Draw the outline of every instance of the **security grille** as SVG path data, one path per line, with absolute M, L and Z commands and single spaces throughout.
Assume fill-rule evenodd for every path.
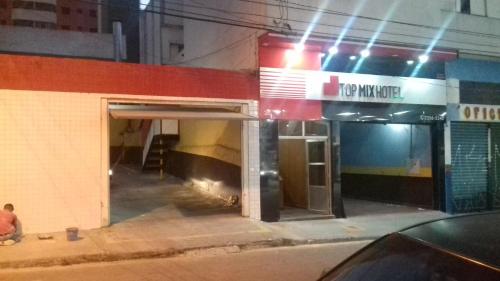
M 491 166 L 490 179 L 491 179 L 490 183 L 489 198 L 493 209 L 500 209 L 500 124 L 491 124 L 490 129 L 491 127 Z
M 453 212 L 468 212 L 487 209 L 488 173 L 488 125 L 480 123 L 466 123 L 452 122 L 451 125 L 452 173 L 452 188 Z

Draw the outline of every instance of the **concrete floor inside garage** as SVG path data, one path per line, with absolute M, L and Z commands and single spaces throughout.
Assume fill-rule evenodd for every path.
M 131 165 L 119 165 L 114 169 L 110 187 L 111 203 L 111 224 L 116 224 L 143 221 L 162 221 L 166 223 L 189 218 L 194 218 L 202 216 L 211 216 L 215 219 L 225 217 L 239 217 L 241 213 L 241 208 L 237 206 L 228 206 L 224 200 L 215 197 L 202 192 L 195 188 L 187 184 L 181 179 L 168 175 L 161 179 L 159 173 L 150 172 L 146 173 L 141 172 L 139 167 Z

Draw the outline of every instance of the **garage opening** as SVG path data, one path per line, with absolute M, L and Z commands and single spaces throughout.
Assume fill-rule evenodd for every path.
M 330 158 L 328 135 L 328 123 L 317 121 L 279 121 L 279 164 L 280 186 L 280 220 L 284 221 L 289 220 L 296 220 L 326 218 L 332 218 L 331 197 Z
M 243 140 L 242 121 L 252 119 L 241 112 L 241 106 L 200 105 L 172 104 L 167 105 L 114 103 L 109 105 L 110 117 L 109 129 L 110 141 L 110 215 L 112 224 L 125 221 L 150 219 L 171 220 L 202 216 L 240 216 L 243 203 L 242 198 L 242 147 Z
M 347 217 L 369 214 L 397 213 L 414 212 L 425 209 L 433 209 L 434 184 L 432 170 L 432 160 L 431 129 L 429 125 L 365 123 L 357 122 L 342 122 L 341 129 L 341 164 L 342 196 Z

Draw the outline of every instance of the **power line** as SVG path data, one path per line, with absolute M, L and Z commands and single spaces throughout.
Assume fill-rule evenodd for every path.
M 227 49 L 238 46 L 241 43 L 256 35 L 256 32 L 254 32 L 249 35 L 239 39 L 225 46 L 215 50 L 203 55 L 196 57 L 183 61 L 171 64 L 169 65 L 178 65 L 187 63 L 200 59 L 205 58 L 211 55 L 213 55 Z
M 294 32 L 284 32 L 280 30 L 276 30 L 275 27 L 264 24 L 258 24 L 250 22 L 239 21 L 221 17 L 216 17 L 216 19 L 209 18 L 215 16 L 199 13 L 194 13 L 186 12 L 195 15 L 185 15 L 183 10 L 181 14 L 164 12 L 148 9 L 141 12 L 163 15 L 198 21 L 214 23 L 228 25 L 238 27 L 254 29 L 281 34 L 299 36 L 301 32 L 306 32 L 303 30 L 297 30 Z M 110 7 L 123 7 L 123 5 L 115 5 L 105 4 L 99 1 L 98 2 L 85 0 L 75 0 L 82 2 L 95 4 Z M 315 31 L 311 35 L 331 40 L 332 38 L 332 34 Z M 354 40 L 363 42 L 367 40 L 367 38 L 351 36 L 344 37 L 349 40 Z M 402 42 L 398 41 L 384 40 L 377 40 L 378 43 L 389 44 L 401 44 Z M 500 52 L 486 51 L 479 51 L 481 54 L 500 55 Z M 475 49 L 460 48 L 460 50 L 475 52 L 479 52 Z M 456 42 L 462 44 L 471 44 L 473 43 L 461 42 Z M 414 36 L 405 34 L 403 35 L 411 38 Z M 150 6 L 153 8 L 162 8 L 157 6 Z M 490 45 L 484 45 L 488 47 L 497 47 Z M 238 0 L 241 1 L 251 1 L 253 0 Z M 253 2 L 263 3 L 258 1 L 253 1 Z M 482 44 L 474 44 L 478 46 Z M 366 30 L 370 32 L 375 32 L 373 31 Z
M 437 31 L 443 30 L 443 28 L 429 25 L 411 23 L 394 20 L 387 20 L 379 18 L 360 15 L 356 15 L 344 12 L 342 12 L 330 9 L 318 9 L 318 7 L 293 2 L 288 3 L 297 7 L 290 6 L 291 9 L 299 10 L 301 11 L 316 12 L 335 15 L 362 19 L 376 21 L 382 21 L 396 24 L 422 28 L 431 29 Z M 500 38 L 500 35 L 494 34 L 471 31 L 449 28 L 444 28 L 445 31 L 476 36 L 481 36 L 495 38 Z M 238 1 L 251 3 L 269 6 L 277 7 L 278 5 L 276 4 L 254 0 L 238 0 Z
M 178 2 L 165 1 L 164 2 L 171 4 L 195 8 L 208 10 L 230 14 L 237 14 L 261 17 L 275 19 L 272 17 L 254 13 L 249 13 L 234 11 L 229 11 L 222 9 L 210 7 L 191 5 L 189 4 L 185 5 Z M 447 42 L 459 44 L 473 44 L 476 46 L 488 47 L 493 48 L 497 48 L 497 45 L 483 44 L 479 43 L 465 42 L 447 39 L 440 39 L 441 42 Z M 383 31 L 379 32 L 381 33 L 391 35 L 403 36 L 411 38 L 418 38 L 423 39 L 434 40 L 434 38 L 430 37 L 415 35 Z M 356 30 L 366 32 L 377 32 L 371 29 L 351 27 L 350 30 Z M 317 23 L 317 25 L 321 25 L 331 27 L 342 29 L 344 26 L 335 25 L 331 24 Z M 272 30 L 277 33 L 284 33 L 280 30 L 275 30 L 273 26 L 266 25 L 266 30 Z M 257 1 L 247 0 L 241 0 L 239 1 L 260 3 L 264 5 L 269 5 L 266 3 Z M 310 22 L 298 20 L 290 19 L 288 20 L 291 21 L 308 24 Z M 366 41 L 366 38 L 355 37 L 351 36 L 346 38 L 355 38 L 361 41 Z M 211 15 L 195 13 L 187 11 L 189 13 L 197 15 L 201 15 L 207 17 L 213 16 Z M 176 12 L 187 13 L 184 10 L 170 9 Z M 152 8 L 161 8 L 161 7 L 150 4 Z M 462 50 L 477 51 L 477 50 L 468 49 L 462 48 Z M 225 18 L 217 17 L 218 19 L 233 20 Z M 496 52 L 488 52 L 491 54 L 499 54 Z M 268 4 L 271 5 L 278 6 L 280 5 L 274 4 Z M 260 24 L 254 22 L 251 24 Z M 312 32 L 314 34 L 320 32 Z M 382 39 L 377 41 L 382 42 Z M 264 23 L 259 25 L 265 25 Z M 321 34 L 327 34 L 326 32 Z
M 148 9 L 144 10 L 137 9 L 138 12 L 143 12 L 153 14 L 163 15 L 192 20 L 202 21 L 221 24 L 230 25 L 238 27 L 242 27 L 262 30 L 275 32 L 277 31 L 273 30 L 268 26 L 264 24 L 248 22 L 236 20 L 220 17 L 204 14 L 191 12 L 186 12 L 192 15 L 178 14 Z M 114 5 L 104 3 L 99 0 L 95 1 L 83 0 L 74 0 L 83 3 L 95 4 L 106 7 L 128 7 L 128 6 L 113 4 Z M 153 8 L 160 8 L 162 7 L 156 6 L 150 6 Z M 177 10 L 175 11 L 185 13 L 185 11 Z M 196 16 L 201 16 L 201 18 Z
M 202 9 L 229 14 L 238 14 L 259 17 L 270 19 L 276 19 L 273 17 L 254 13 L 250 13 L 235 11 L 231 11 L 223 9 L 218 8 L 206 7 L 194 5 L 178 3 L 165 0 L 164 2 L 174 5 L 189 7 L 197 9 Z M 433 40 L 434 38 L 426 36 L 417 35 L 413 35 L 395 32 L 381 31 L 380 33 L 389 35 L 404 36 L 412 38 L 417 38 L 424 39 Z M 484 44 L 468 42 L 463 42 L 455 40 L 445 39 L 441 39 L 440 42 L 446 42 L 462 44 L 474 44 L 475 46 L 490 47 L 497 48 L 499 45 Z M 325 23 L 318 22 L 316 25 L 337 28 L 341 29 L 345 27 L 344 26 Z M 369 32 L 376 32 L 376 30 L 369 29 L 356 27 L 352 27 L 349 29 L 358 31 Z M 288 21 L 300 23 L 308 24 L 311 22 L 301 20 L 293 19 L 288 19 Z M 179 11 L 178 9 L 174 11 Z

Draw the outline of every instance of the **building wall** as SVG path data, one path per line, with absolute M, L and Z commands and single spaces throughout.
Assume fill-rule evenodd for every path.
M 55 29 L 57 20 L 56 13 L 56 0 L 37 0 L 35 1 L 13 1 L 11 14 L 12 24 L 16 26 L 34 27 L 39 28 L 51 29 Z
M 390 124 L 386 125 L 380 124 L 369 124 L 347 123 L 342 125 L 341 141 L 342 147 L 341 152 L 343 173 L 399 176 L 428 177 L 432 177 L 431 150 L 431 139 L 429 126 L 421 125 Z M 419 168 L 410 173 L 408 161 L 413 153 L 413 158 L 419 161 Z M 410 138 L 413 139 L 410 149 Z M 413 127 L 411 133 L 409 126 Z
M 288 20 L 283 19 L 276 1 L 266 1 L 268 4 L 245 3 L 230 1 L 204 1 L 203 8 L 195 1 L 185 0 L 184 10 L 217 17 L 223 20 L 241 19 L 246 21 L 245 25 L 258 24 L 262 27 L 278 31 L 286 31 L 296 35 L 297 41 L 313 26 L 310 38 L 318 38 L 325 41 L 340 37 L 346 40 L 360 40 L 366 42 L 372 40 L 389 45 L 400 44 L 404 45 L 453 49 L 462 54 L 479 54 L 493 56 L 500 56 L 500 52 L 497 47 L 500 43 L 500 2 L 493 0 L 488 0 L 485 6 L 482 0 L 472 1 L 472 15 L 459 13 L 456 8 L 457 0 L 444 0 L 440 1 L 428 0 L 419 1 L 407 0 L 382 0 L 378 1 L 356 0 L 343 0 L 331 1 L 313 0 L 299 6 L 290 3 L 286 9 Z M 254 49 L 257 44 L 255 37 L 263 33 L 258 29 L 254 29 L 186 19 L 183 23 L 184 33 L 184 65 L 239 70 L 256 70 L 258 66 L 255 62 L 257 54 Z M 318 6 L 327 10 L 322 13 L 316 13 Z M 355 19 L 350 18 L 353 14 L 361 16 Z M 395 22 L 386 22 L 376 19 L 386 19 Z M 476 16 L 483 14 L 482 8 L 487 16 Z M 197 4 L 197 8 L 187 6 Z M 286 22 L 292 30 L 287 29 Z M 224 10 L 225 12 L 210 9 Z M 409 23 L 400 24 L 396 22 Z
M 121 22 L 122 26 L 122 33 L 126 36 L 127 54 L 127 61 L 137 63 L 140 61 L 140 57 L 139 20 L 139 14 L 138 10 L 139 4 L 139 0 L 102 0 L 103 5 L 98 5 L 101 10 L 101 32 L 106 33 L 113 33 L 112 23 L 116 21 Z
M 88 2 L 69 0 L 57 0 L 57 26 L 59 29 L 79 31 L 92 32 L 98 32 L 98 5 Z
M 141 124 L 141 120 L 114 119 L 110 119 L 110 146 L 120 146 L 124 142 L 126 146 L 142 146 L 141 139 L 141 133 L 140 129 Z
M 496 137 L 494 123 L 489 124 L 488 135 L 483 138 L 479 134 L 472 144 L 472 149 L 469 151 L 465 151 L 467 145 L 464 144 L 462 149 L 466 152 L 459 153 L 453 148 L 453 144 L 459 136 L 451 130 L 452 122 L 456 122 L 461 121 L 460 113 L 461 91 L 468 91 L 469 89 L 460 88 L 461 81 L 470 82 L 500 84 L 500 63 L 496 61 L 491 61 L 468 59 L 460 59 L 446 64 L 446 72 L 448 87 L 447 100 L 448 98 L 447 123 L 445 130 L 446 187 L 446 196 L 447 210 L 450 212 L 468 212 L 482 210 L 488 208 L 486 203 L 489 199 L 489 197 L 495 195 L 494 191 L 496 188 L 494 178 L 495 168 L 494 155 L 487 156 L 487 159 L 483 159 L 490 168 L 486 170 L 479 168 L 473 166 L 472 171 L 468 172 L 459 168 L 461 157 L 467 159 L 467 163 L 479 163 L 481 159 L 473 154 L 481 151 L 481 144 L 488 143 L 488 150 L 495 145 Z M 494 89 L 482 88 L 478 88 L 476 93 L 482 97 L 477 99 L 473 104 L 482 104 L 487 103 L 494 104 L 499 103 L 491 95 L 495 95 Z M 464 188 L 464 181 L 454 183 L 454 179 L 462 175 L 462 171 L 464 178 L 468 177 L 478 177 L 469 184 L 466 183 Z M 484 181 L 488 183 L 488 191 L 487 193 L 482 190 Z M 463 122 L 462 125 L 470 125 L 475 126 L 474 122 Z M 469 93 L 469 97 L 476 96 Z M 491 96 L 484 98 L 485 95 Z M 477 143 L 477 147 L 473 146 Z M 495 202 L 495 198 L 491 201 Z
M 0 90 L 0 129 L 2 133 L 0 140 L 0 187 L 0 197 L 3 203 L 10 202 L 14 204 L 18 216 L 26 233 L 59 231 L 67 227 L 75 226 L 85 229 L 101 227 L 101 190 L 103 186 L 103 178 L 108 176 L 102 173 L 101 165 L 101 104 L 99 96 L 75 93 L 20 91 Z
M 149 13 L 141 13 L 141 62 L 151 64 L 171 64 L 198 67 L 254 72 L 258 67 L 257 52 L 257 38 L 266 31 L 219 24 L 205 21 L 199 21 Z M 218 20 L 224 18 L 248 22 L 262 22 L 263 18 L 258 16 L 249 15 L 249 13 L 266 14 L 265 6 L 244 2 L 226 0 L 220 1 L 213 0 L 203 1 L 202 5 L 197 1 L 188 0 L 182 1 L 180 5 L 174 5 L 172 1 L 164 2 L 160 0 L 152 0 L 150 6 L 145 10 L 151 10 L 173 14 L 183 13 L 187 15 L 200 15 Z M 222 11 L 230 9 L 231 13 Z M 181 51 L 177 48 L 182 45 Z
M 114 55 L 113 50 L 113 38 L 111 34 L 94 34 L 78 32 L 70 32 L 72 31 L 63 32 L 55 30 L 41 29 L 37 29 L 26 27 L 0 26 L 0 52 L 5 53 L 29 54 L 86 58 L 105 59 L 112 59 Z
M 0 25 L 11 25 L 12 23 L 12 19 L 11 15 L 12 11 L 12 1 L 8 0 L 0 0 Z
M 435 1 L 431 0 L 418 1 L 406 0 L 401 1 L 389 0 L 374 1 L 358 0 L 354 1 L 346 0 L 339 0 L 333 2 L 329 1 L 325 9 L 368 17 L 397 21 L 412 24 L 406 25 L 388 22 L 384 24 L 380 21 L 358 18 L 352 24 L 346 34 L 347 38 L 351 37 L 366 40 L 373 38 L 381 41 L 428 46 L 436 38 L 440 38 L 436 45 L 438 47 L 457 49 L 461 53 L 484 53 L 500 55 L 495 47 L 500 43 L 500 38 L 486 37 L 476 33 L 489 33 L 497 36 L 500 35 L 500 23 L 497 19 L 472 15 L 457 13 L 455 9 L 456 0 Z M 313 33 L 320 33 L 327 37 L 333 36 L 337 37 L 348 24 L 350 17 L 323 13 Z M 292 28 L 302 34 L 314 17 L 315 11 L 303 11 L 303 9 L 289 9 L 289 16 Z M 323 1 L 313 0 L 307 4 L 318 8 Z M 277 8 L 268 8 L 268 15 L 278 15 Z M 376 32 L 377 28 L 383 28 L 377 38 Z M 443 27 L 447 27 L 449 31 L 439 31 Z M 304 23 L 293 21 L 303 19 Z M 449 30 L 459 30 L 459 32 L 453 32 Z M 329 26 L 319 24 L 329 23 Z M 273 21 L 269 20 L 268 25 Z M 427 28 L 432 26 L 437 28 Z
M 195 187 L 214 196 L 228 200 L 233 196 L 237 196 L 241 201 L 243 192 L 242 189 L 241 136 L 242 125 L 241 121 L 217 121 L 195 120 L 180 120 L 179 127 L 179 133 L 180 141 L 172 151 L 167 152 L 167 172 L 190 182 Z
M 467 59 L 460 59 L 455 61 L 446 63 L 446 75 L 447 79 L 457 79 L 461 80 L 470 81 L 492 83 L 500 83 L 500 63 L 495 61 L 490 61 Z
M 143 120 L 137 120 L 115 119 L 111 118 L 109 124 L 110 159 L 113 166 L 119 163 L 124 164 L 142 165 L 143 147 L 142 140 L 142 132 Z
M 241 121 L 218 121 L 196 120 L 180 120 L 179 126 L 180 140 L 175 149 L 182 152 L 214 158 L 224 162 L 239 166 L 241 165 Z
M 493 0 L 486 0 L 487 12 L 486 12 L 488 17 L 490 17 L 500 19 L 500 2 Z
M 99 12 L 99 7 L 97 4 L 83 1 L 63 0 L 47 0 L 25 1 L 18 1 L 19 5 L 14 7 L 12 0 L 2 0 L 0 3 L 0 24 L 5 25 L 15 25 L 36 27 L 41 28 L 70 30 L 92 32 L 97 32 Z
M 257 38 L 266 31 L 261 30 L 245 28 L 227 25 L 184 19 L 184 56 L 181 62 L 182 65 L 242 71 L 254 71 L 258 68 L 257 49 Z M 248 22 L 262 22 L 263 18 L 251 15 L 252 13 L 259 14 L 266 14 L 266 7 L 252 3 L 227 0 L 213 0 L 205 1 L 203 6 L 216 8 L 231 11 L 231 13 L 227 13 L 192 7 L 198 1 L 186 0 L 184 10 L 188 12 L 199 13 L 205 14 L 210 16 L 228 18 Z
M 0 55 L 0 64 L 3 68 L 0 77 L 0 128 L 2 135 L 0 142 L 0 203 L 12 202 L 26 233 L 62 231 L 67 227 L 75 226 L 85 230 L 109 225 L 109 168 L 108 103 L 126 100 L 141 103 L 151 102 L 211 104 L 222 102 L 244 105 L 246 114 L 257 115 L 255 79 L 246 75 L 221 71 L 161 67 L 84 60 Z M 236 166 L 243 180 L 243 201 L 249 203 L 243 205 L 243 215 L 258 219 L 260 215 L 258 158 L 254 157 L 258 149 L 258 136 L 255 122 L 243 121 L 244 133 L 249 139 L 244 139 L 242 168 Z M 176 85 L 161 82 L 176 80 Z M 230 146 L 232 140 L 223 143 Z
M 432 152 L 430 126 L 420 125 L 414 125 L 410 133 L 410 125 L 402 124 L 386 124 L 347 123 L 342 125 L 341 132 L 341 150 L 342 194 L 347 197 L 401 204 L 405 204 L 433 208 L 433 190 L 431 154 Z

